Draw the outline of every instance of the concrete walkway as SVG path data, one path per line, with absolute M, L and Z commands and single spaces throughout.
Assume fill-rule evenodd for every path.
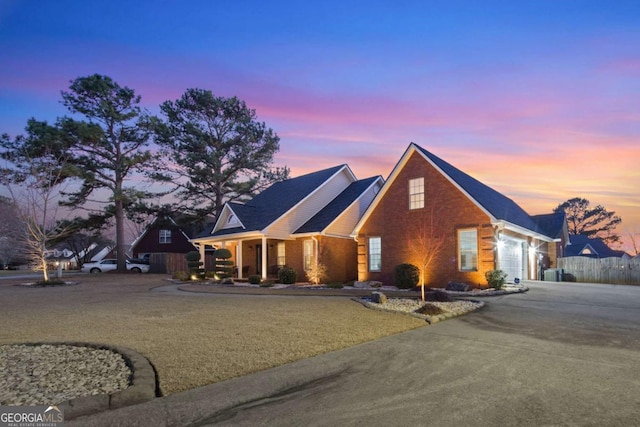
M 441 425 L 445 426 L 636 425 L 640 414 L 640 287 L 529 282 L 529 293 L 497 297 L 489 300 L 486 308 L 470 315 L 242 377 L 158 399 L 142 404 L 68 421 L 69 426 L 114 426 L 295 425 Z

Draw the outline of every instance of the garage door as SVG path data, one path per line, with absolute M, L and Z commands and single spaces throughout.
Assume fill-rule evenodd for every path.
M 516 278 L 521 279 L 525 277 L 524 270 L 525 265 L 524 258 L 524 242 L 520 240 L 504 237 L 503 238 L 503 244 L 500 245 L 499 250 L 499 268 L 508 274 L 507 278 L 507 282 L 513 283 Z

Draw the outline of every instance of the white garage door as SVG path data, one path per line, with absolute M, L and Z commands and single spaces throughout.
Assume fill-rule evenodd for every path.
M 525 274 L 524 242 L 523 241 L 506 237 L 503 237 L 503 243 L 499 248 L 499 268 L 508 274 L 506 281 L 512 283 L 513 283 L 516 277 L 521 280 L 526 277 Z

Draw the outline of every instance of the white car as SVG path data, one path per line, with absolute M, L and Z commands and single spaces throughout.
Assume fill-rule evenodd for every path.
M 96 274 L 104 272 L 113 271 L 117 269 L 117 259 L 104 259 L 103 260 L 96 262 L 85 263 L 81 269 L 82 272 Z M 139 273 L 148 273 L 149 269 L 149 265 L 131 262 L 127 259 L 126 264 L 127 270 L 132 272 Z

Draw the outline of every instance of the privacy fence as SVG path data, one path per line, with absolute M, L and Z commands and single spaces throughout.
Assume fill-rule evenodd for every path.
M 640 259 L 628 260 L 620 258 L 602 258 L 602 259 L 583 257 L 567 257 L 558 259 L 558 267 L 564 270 L 566 280 L 568 274 L 572 275 L 577 282 L 598 283 L 623 284 L 631 284 L 640 285 Z

